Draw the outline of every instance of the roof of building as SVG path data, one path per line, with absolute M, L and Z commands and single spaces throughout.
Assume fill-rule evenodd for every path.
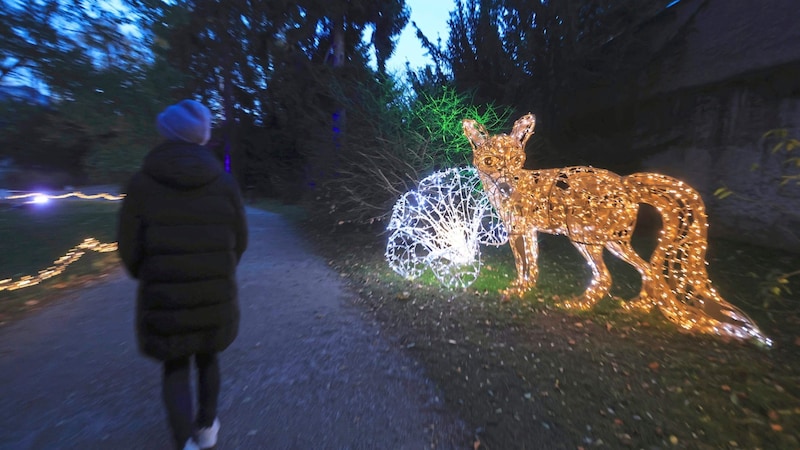
M 650 71 L 661 74 L 650 87 L 652 93 L 662 93 L 716 83 L 740 77 L 750 73 L 760 72 L 793 63 L 800 63 L 800 5 L 797 0 L 702 0 L 683 0 L 666 11 L 677 16 L 667 24 L 664 20 L 652 22 L 649 26 L 662 26 L 656 34 L 656 41 L 665 41 L 667 36 L 679 29 L 686 33 L 683 46 L 664 48 L 659 54 L 664 58 L 654 61 Z

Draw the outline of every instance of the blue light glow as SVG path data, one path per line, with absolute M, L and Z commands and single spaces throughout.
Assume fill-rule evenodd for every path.
M 31 203 L 38 204 L 44 204 L 49 202 L 49 198 L 47 195 L 38 193 L 32 198 Z

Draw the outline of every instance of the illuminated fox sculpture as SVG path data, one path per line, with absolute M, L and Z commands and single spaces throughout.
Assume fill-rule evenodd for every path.
M 626 308 L 637 308 L 647 311 L 656 306 L 670 320 L 685 329 L 744 339 L 754 339 L 769 346 L 771 342 L 744 312 L 724 300 L 713 288 L 706 272 L 707 222 L 704 204 L 699 194 L 688 185 L 674 178 L 654 173 L 638 173 L 622 176 L 606 170 L 583 166 L 536 170 L 523 169 L 526 143 L 535 130 L 535 115 L 528 114 L 516 121 L 510 134 L 489 135 L 482 125 L 471 119 L 463 120 L 463 130 L 473 149 L 473 160 L 484 188 L 506 227 L 518 275 L 508 292 L 519 294 L 535 286 L 538 275 L 538 232 L 567 236 L 587 261 L 592 271 L 592 280 L 581 297 L 564 303 L 564 307 L 589 309 L 607 294 L 612 284 L 612 278 L 603 260 L 603 248 L 635 267 L 642 277 L 642 287 L 637 299 L 626 304 Z M 630 245 L 640 203 L 650 204 L 660 212 L 663 226 L 649 263 L 642 259 Z

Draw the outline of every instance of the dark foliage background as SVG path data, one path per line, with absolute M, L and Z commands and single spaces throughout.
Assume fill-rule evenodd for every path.
M 576 163 L 635 165 L 622 144 L 597 129 L 625 125 L 626 111 L 600 122 L 581 119 L 582 91 L 608 86 L 618 96 L 627 96 L 631 80 L 654 56 L 647 40 L 638 32 L 644 22 L 665 16 L 665 0 L 631 1 L 586 0 L 565 2 L 523 2 L 511 0 L 467 0 L 457 2 L 449 18 L 450 34 L 445 43 L 434 43 L 418 32 L 435 64 L 403 74 L 386 74 L 385 65 L 400 31 L 408 24 L 409 12 L 404 1 L 232 1 L 228 2 L 128 0 L 122 12 L 75 2 L 41 1 L 24 8 L 4 0 L 1 83 L 34 83 L 49 94 L 48 106 L 32 106 L 12 97 L 0 116 L 0 157 L 10 159 L 20 171 L 41 170 L 59 174 L 49 184 L 123 182 L 154 143 L 153 118 L 165 105 L 187 96 L 209 103 L 217 117 L 213 145 L 249 193 L 309 204 L 331 224 L 380 220 L 396 197 L 434 169 L 469 162 L 464 139 L 452 131 L 444 140 L 435 120 L 471 113 L 502 132 L 519 113 L 534 112 L 538 115 L 537 134 L 529 145 L 537 166 Z M 448 95 L 460 101 L 447 102 Z

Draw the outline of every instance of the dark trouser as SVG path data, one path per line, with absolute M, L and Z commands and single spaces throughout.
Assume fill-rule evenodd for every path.
M 195 354 L 195 362 L 198 372 L 198 394 L 199 410 L 195 421 L 193 415 L 192 398 L 190 378 L 190 357 L 180 358 L 164 362 L 164 367 L 162 392 L 168 415 L 169 422 L 178 448 L 182 449 L 186 442 L 192 435 L 195 424 L 200 428 L 211 426 L 217 414 L 217 405 L 220 388 L 220 379 L 219 366 L 216 353 Z

